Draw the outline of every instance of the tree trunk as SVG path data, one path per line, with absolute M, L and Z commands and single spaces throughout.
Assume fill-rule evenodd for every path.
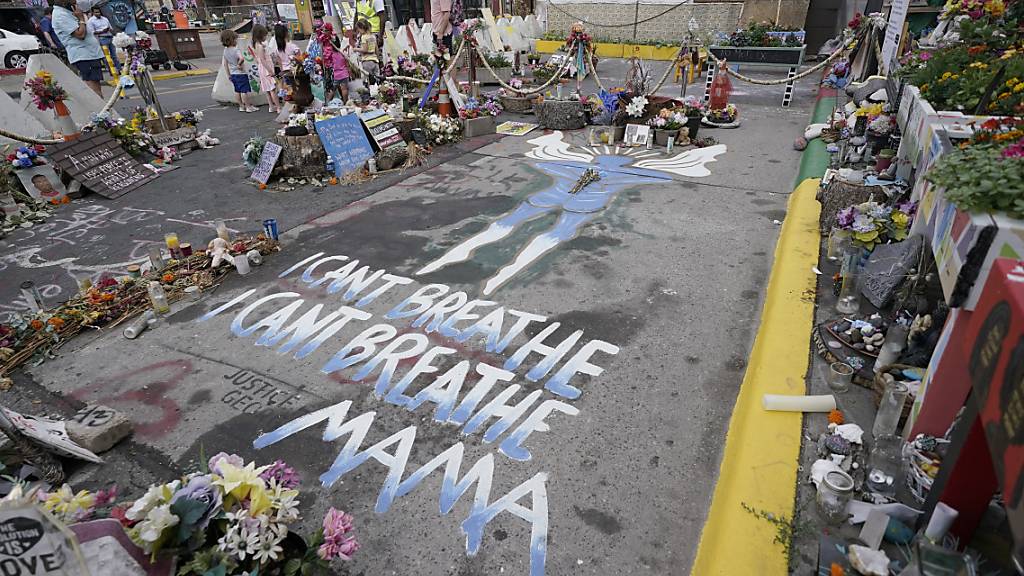
M 297 177 L 301 178 L 325 175 L 327 156 L 317 134 L 309 134 L 302 136 L 274 136 L 273 141 L 283 147 L 276 167 L 273 174 L 280 177 Z

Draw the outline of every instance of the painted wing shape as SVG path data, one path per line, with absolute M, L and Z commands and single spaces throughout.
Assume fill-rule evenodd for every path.
M 707 163 L 715 161 L 716 156 L 726 151 L 726 146 L 722 144 L 690 150 L 681 153 L 670 158 L 641 160 L 633 165 L 638 168 L 643 168 L 676 174 L 681 176 L 696 177 L 705 177 L 712 173 L 705 167 Z
M 530 151 L 525 156 L 539 160 L 562 161 L 570 161 L 586 163 L 590 163 L 594 158 L 591 154 L 570 151 L 570 144 L 562 140 L 562 131 L 554 131 L 552 133 L 529 140 L 527 143 L 536 146 Z

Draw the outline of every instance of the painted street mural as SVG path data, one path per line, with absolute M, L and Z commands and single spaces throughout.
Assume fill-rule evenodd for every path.
M 349 368 L 359 368 L 351 378 L 355 382 L 371 381 L 377 400 L 410 411 L 432 411 L 433 421 L 455 427 L 462 437 L 475 437 L 487 444 L 494 444 L 501 456 L 526 464 L 532 457 L 527 441 L 532 434 L 545 432 L 565 418 L 578 416 L 579 410 L 569 402 L 580 397 L 582 390 L 573 384 L 577 375 L 600 376 L 604 360 L 620 351 L 617 345 L 599 340 L 583 340 L 584 330 L 576 330 L 559 342 L 550 341 L 560 322 L 549 322 L 545 316 L 504 307 L 496 302 L 474 299 L 443 284 L 430 284 L 411 290 L 412 279 L 376 270 L 346 256 L 317 253 L 289 267 L 278 278 L 299 274 L 299 282 L 337 298 L 342 305 L 327 311 L 323 303 L 306 305 L 308 295 L 288 290 L 254 298 L 257 289 L 248 290 L 196 319 L 200 323 L 239 306 L 229 328 L 239 338 L 254 337 L 256 346 L 276 347 L 277 353 L 301 360 L 321 347 L 349 323 L 362 329 L 319 369 L 327 375 Z M 328 488 L 371 459 L 389 469 L 374 510 L 386 513 L 395 500 L 412 491 L 433 471 L 443 475 L 439 504 L 440 514 L 448 514 L 462 497 L 473 488 L 472 509 L 461 525 L 469 555 L 479 552 L 487 524 L 504 511 L 530 524 L 530 575 L 544 575 L 548 534 L 547 473 L 541 470 L 503 496 L 491 495 L 496 454 L 488 453 L 470 465 L 463 466 L 464 443 L 457 441 L 420 468 L 407 473 L 406 467 L 417 437 L 417 426 L 409 426 L 368 447 L 362 446 L 378 412 L 349 415 L 352 401 L 342 401 L 297 418 L 256 438 L 252 445 L 258 450 L 317 426 L 325 443 L 346 439 L 333 464 L 319 478 Z M 473 343 L 506 358 L 502 366 L 462 359 L 444 372 L 413 384 L 421 376 L 440 373 L 435 363 L 459 353 L 454 347 L 432 344 L 428 335 L 436 333 L 454 344 Z M 378 319 L 365 308 L 382 296 L 405 291 L 407 295 Z M 511 401 L 524 386 L 514 382 L 521 367 L 526 381 L 544 384 L 517 401 Z M 518 336 L 538 330 L 532 338 L 514 349 L 509 346 Z M 415 363 L 396 380 L 396 370 L 403 361 Z M 500 390 L 489 402 L 482 402 L 493 390 Z M 466 384 L 471 374 L 476 384 Z M 574 354 L 568 352 L 582 342 Z
M 511 212 L 497 219 L 481 232 L 469 238 L 420 270 L 416 275 L 425 275 L 470 259 L 480 247 L 503 240 L 522 224 L 549 213 L 558 213 L 558 219 L 553 228 L 534 237 L 520 251 L 514 261 L 503 267 L 483 285 L 482 294 L 490 295 L 514 276 L 560 244 L 576 237 L 583 226 L 595 218 L 608 207 L 617 193 L 631 186 L 672 179 L 667 173 L 690 177 L 704 177 L 712 174 L 705 165 L 727 150 L 722 144 L 686 151 L 668 158 L 659 152 L 615 146 L 588 147 L 575 151 L 563 139 L 560 130 L 528 141 L 535 147 L 526 156 L 542 161 L 534 165 L 555 180 L 551 186 L 529 197 Z M 580 187 L 574 186 L 588 170 L 596 171 L 598 179 Z

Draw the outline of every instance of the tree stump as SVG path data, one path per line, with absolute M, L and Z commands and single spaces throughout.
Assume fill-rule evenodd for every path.
M 586 122 L 583 104 L 577 100 L 545 100 L 534 103 L 534 113 L 543 127 L 554 130 L 567 130 L 584 128 Z
M 292 177 L 303 178 L 323 175 L 326 166 L 327 156 L 318 136 L 314 133 L 301 136 L 275 136 L 272 140 L 283 148 L 273 175 L 281 177 Z
M 377 166 L 379 170 L 389 170 L 401 166 L 405 163 L 409 156 L 408 147 L 404 144 L 396 144 L 384 149 L 377 153 L 376 158 Z
M 820 232 L 822 236 L 828 236 L 831 231 L 832 227 L 836 225 L 836 217 L 839 211 L 854 205 L 869 201 L 876 190 L 881 196 L 882 192 L 880 187 L 866 186 L 843 181 L 836 177 L 829 184 L 826 188 L 819 190 L 818 199 L 821 204 L 820 221 Z

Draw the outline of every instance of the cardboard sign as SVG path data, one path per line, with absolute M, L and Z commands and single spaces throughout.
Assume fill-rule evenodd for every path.
M 67 456 L 97 463 L 104 462 L 100 457 L 71 440 L 67 433 L 64 422 L 50 420 L 33 416 L 24 415 L 4 408 L 1 408 L 19 432 L 58 453 Z
M 380 149 L 386 148 L 392 145 L 402 143 L 403 140 L 390 115 L 382 110 L 372 110 L 359 115 L 371 136 Z
M 367 137 L 362 123 L 359 117 L 355 115 L 345 115 L 323 120 L 318 120 L 315 125 L 317 133 L 328 155 L 333 159 L 335 168 L 335 175 L 340 177 L 349 172 L 359 169 L 366 161 L 374 156 L 374 151 Z
M 150 135 L 154 144 L 158 149 L 167 146 L 175 146 L 195 139 L 197 131 L 195 126 L 186 126 L 177 129 Z
M 496 127 L 496 133 L 500 134 L 516 136 L 521 136 L 525 135 L 538 127 L 538 124 L 527 123 L 521 122 L 507 121 L 500 124 Z
M 125 152 L 117 141 L 104 131 L 100 130 L 84 135 L 78 140 L 49 146 L 49 155 L 52 161 L 75 180 L 93 192 L 110 199 L 122 196 L 157 177 L 155 173 L 142 168 L 141 164 Z
M 881 51 L 881 56 L 882 60 L 879 64 L 883 74 L 893 70 L 896 62 L 904 27 L 904 24 L 908 11 L 910 0 L 893 0 L 885 34 L 884 42 Z
M 283 148 L 279 145 L 273 142 L 266 142 L 263 149 L 258 163 L 251 174 L 250 178 L 264 184 L 266 184 L 277 161 L 281 153 Z
M 68 574 L 83 574 L 88 573 L 81 564 L 81 557 L 76 548 L 73 536 L 34 506 L 33 505 L 0 509 L 0 573 L 4 576 L 62 576 Z

